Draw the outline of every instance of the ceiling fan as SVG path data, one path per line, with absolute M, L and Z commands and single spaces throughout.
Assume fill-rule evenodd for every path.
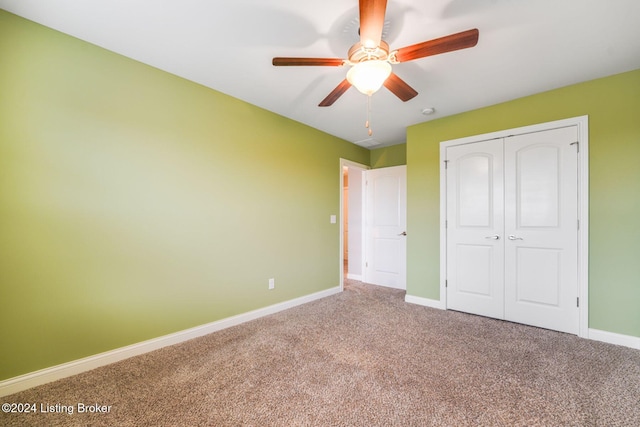
M 323 107 L 330 106 L 353 85 L 362 93 L 369 95 L 375 92 L 383 85 L 404 102 L 413 98 L 419 93 L 393 72 L 390 65 L 448 52 L 472 47 L 477 44 L 479 33 L 477 29 L 473 29 L 416 44 L 391 51 L 388 44 L 382 39 L 382 35 L 387 4 L 387 0 L 359 0 L 360 36 L 360 41 L 352 46 L 348 52 L 348 59 L 332 58 L 312 58 L 274 57 L 271 63 L 275 66 L 351 66 L 346 77 L 318 106 Z

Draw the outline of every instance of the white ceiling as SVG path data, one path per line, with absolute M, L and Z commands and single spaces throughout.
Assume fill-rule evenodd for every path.
M 372 138 L 363 125 L 366 118 L 366 97 L 352 87 L 333 106 L 322 108 L 316 105 L 344 79 L 347 69 L 343 67 L 273 67 L 270 60 L 275 56 L 326 57 L 346 58 L 349 47 L 358 40 L 358 2 L 354 0 L 323 0 L 318 2 L 285 0 L 0 0 L 0 8 L 110 50 L 217 90 L 360 145 L 380 147 L 404 142 L 406 128 L 411 125 L 579 82 L 640 68 L 640 0 L 388 0 L 384 39 L 394 49 L 473 28 L 479 28 L 480 36 L 476 47 L 395 65 L 393 71 L 420 93 L 405 104 L 384 88 L 372 96 Z M 435 107 L 436 113 L 430 116 L 420 114 L 425 107 Z

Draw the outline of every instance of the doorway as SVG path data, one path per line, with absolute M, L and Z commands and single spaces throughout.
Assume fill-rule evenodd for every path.
M 341 185 L 340 196 L 340 211 L 341 215 L 340 222 L 340 287 L 344 289 L 344 279 L 363 281 L 364 245 L 364 174 L 369 168 L 368 166 L 347 160 L 340 159 L 340 181 Z

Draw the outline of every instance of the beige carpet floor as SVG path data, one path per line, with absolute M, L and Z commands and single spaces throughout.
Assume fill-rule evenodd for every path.
M 404 292 L 349 281 L 345 292 L 267 317 L 0 399 L 3 402 L 71 406 L 75 413 L 0 414 L 1 426 L 427 426 L 640 426 L 640 351 L 583 339 L 566 334 L 450 311 L 442 311 L 404 303 Z M 111 407 L 108 413 L 78 413 L 78 403 L 106 405 Z

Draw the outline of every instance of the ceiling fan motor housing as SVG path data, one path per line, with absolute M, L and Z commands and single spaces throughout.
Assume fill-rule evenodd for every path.
M 372 60 L 386 60 L 389 56 L 389 46 L 386 42 L 381 40 L 379 46 L 372 48 L 366 48 L 363 44 L 359 42 L 355 44 L 349 49 L 348 56 L 349 62 L 355 64 L 363 61 Z

